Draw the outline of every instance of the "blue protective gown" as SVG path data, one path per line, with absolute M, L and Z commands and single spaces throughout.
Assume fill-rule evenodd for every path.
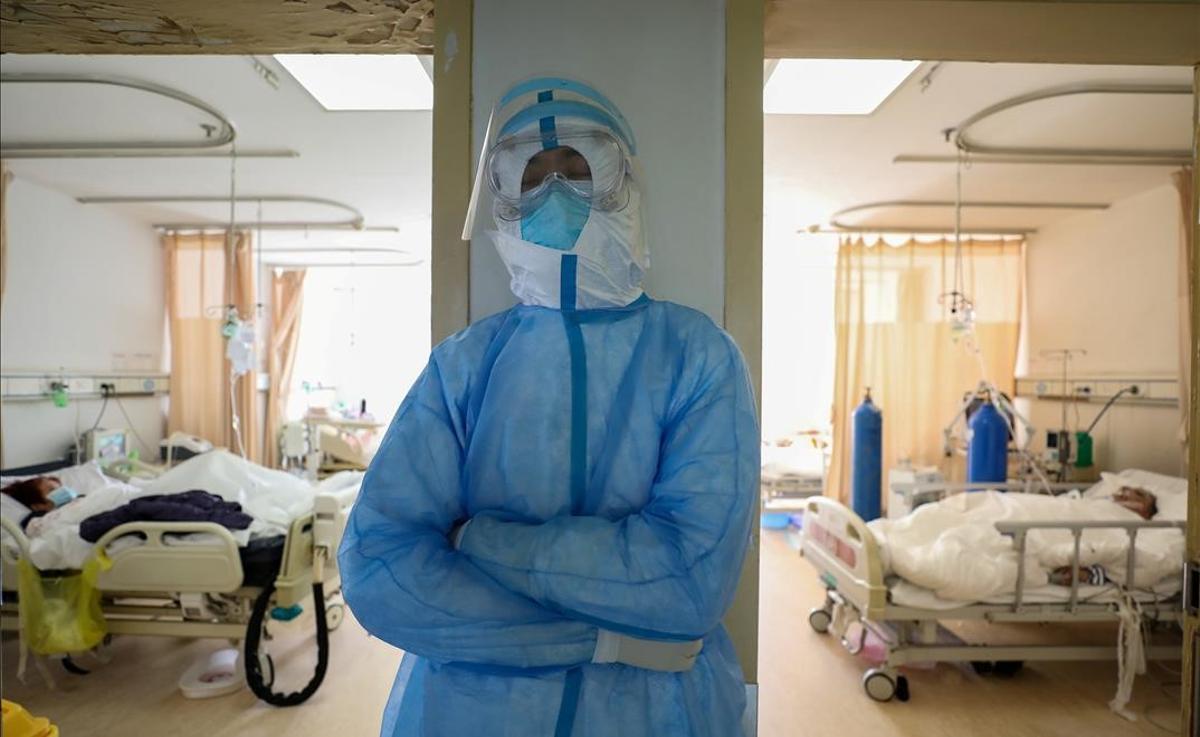
M 700 312 L 644 297 L 624 308 L 575 312 L 521 305 L 477 323 L 439 345 L 399 410 L 365 478 L 339 553 L 344 595 L 367 631 L 407 652 L 384 717 L 384 737 L 732 737 L 740 735 L 745 699 L 743 676 L 720 620 L 732 601 L 757 506 L 759 440 L 752 391 L 744 363 L 733 341 Z M 598 628 L 654 639 L 705 639 L 695 667 L 684 674 L 650 671 L 619 664 L 591 664 Z M 471 519 L 457 551 L 446 538 L 456 523 Z

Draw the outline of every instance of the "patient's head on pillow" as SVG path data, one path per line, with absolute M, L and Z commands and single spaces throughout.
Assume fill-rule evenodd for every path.
M 33 512 L 47 512 L 53 510 L 57 504 L 50 498 L 53 492 L 62 487 L 62 483 L 57 477 L 49 476 L 38 476 L 17 482 L 3 488 L 0 492 L 8 495 L 20 502 Z
M 1121 506 L 1140 515 L 1143 519 L 1150 520 L 1158 513 L 1157 500 L 1154 494 L 1144 489 L 1128 486 L 1124 486 L 1112 496 L 1112 500 Z

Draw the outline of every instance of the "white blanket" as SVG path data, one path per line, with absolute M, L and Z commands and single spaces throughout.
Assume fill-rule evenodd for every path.
M 155 479 L 131 485 L 104 475 L 94 462 L 50 473 L 81 494 L 79 498 L 43 516 L 30 521 L 26 529 L 30 547 L 30 561 L 41 570 L 80 568 L 92 552 L 93 546 L 79 536 L 79 525 L 86 518 L 118 507 L 140 496 L 176 493 L 197 489 L 218 495 L 228 501 L 238 502 L 254 520 L 247 531 L 230 531 L 239 545 L 246 545 L 250 539 L 284 534 L 292 521 L 311 510 L 315 493 L 330 491 L 361 482 L 361 473 L 346 472 L 327 479 L 317 486 L 284 472 L 266 468 L 225 451 L 214 451 L 189 459 Z M 2 512 L 18 523 L 29 511 L 5 495 L 8 500 Z M 179 535 L 166 541 L 178 544 L 197 544 L 213 539 L 209 534 Z M 109 553 L 115 552 L 119 544 L 115 542 Z M 4 478 L 4 484 L 19 480 Z
M 1159 511 L 1155 519 L 1186 520 L 1186 480 L 1129 470 L 1118 475 L 1104 474 L 1104 480 L 1081 495 L 1077 493 L 1057 497 L 1029 494 L 991 492 L 963 493 L 920 507 L 905 518 L 876 520 L 869 524 L 884 552 L 885 573 L 897 575 L 949 602 L 969 603 L 1014 593 L 1019 561 L 1012 539 L 996 531 L 996 521 L 1136 521 L 1142 518 L 1108 499 L 1123 485 L 1147 489 L 1157 495 Z M 1142 530 L 1137 539 L 1135 587 L 1148 588 L 1171 576 L 1178 576 L 1184 553 L 1184 533 L 1174 530 Z M 1072 563 L 1073 537 L 1067 530 L 1036 530 L 1028 533 L 1025 566 L 1027 587 L 1046 586 L 1051 570 Z M 1080 565 L 1102 565 L 1112 580 L 1123 583 L 1127 580 L 1126 561 L 1129 540 L 1124 530 L 1087 530 L 1082 537 Z

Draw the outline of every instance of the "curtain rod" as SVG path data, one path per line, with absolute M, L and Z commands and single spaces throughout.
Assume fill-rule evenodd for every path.
M 1082 157 L 1054 155 L 1022 156 L 970 155 L 967 161 L 970 165 L 997 164 L 1030 165 L 1102 165 L 1125 166 L 1166 166 L 1175 167 L 1186 165 L 1190 160 L 1172 156 L 1132 158 Z M 960 156 L 950 155 L 899 154 L 892 159 L 892 164 L 953 164 L 958 162 Z
M 1115 95 L 1193 95 L 1192 85 L 1135 83 L 1082 82 L 1047 88 L 1005 99 L 974 114 L 955 127 L 943 131 L 948 141 L 952 139 L 956 148 L 969 156 L 979 154 L 1004 157 L 1049 158 L 1043 163 L 1078 163 L 1103 159 L 1133 163 L 1156 161 L 1186 164 L 1192 160 L 1192 152 L 1188 150 L 1077 148 L 1063 147 L 1030 147 L 986 145 L 970 138 L 968 130 L 982 121 L 1007 110 L 1043 100 L 1082 94 Z
M 352 216 L 349 220 L 323 223 L 357 230 L 362 229 L 364 224 L 364 216 L 357 208 L 336 200 L 314 196 L 270 194 L 266 195 L 241 195 L 231 198 L 235 203 L 297 203 L 312 204 L 339 209 L 348 213 Z M 144 196 L 104 196 L 78 197 L 76 201 L 83 205 L 96 204 L 112 205 L 129 204 L 176 203 L 228 203 L 232 200 L 229 196 L 212 195 L 146 195 Z M 255 223 L 252 227 L 267 229 L 279 226 L 278 221 Z
M 156 151 L 159 155 L 168 150 L 207 151 L 224 147 L 233 143 L 237 135 L 235 125 L 217 109 L 205 101 L 166 85 L 119 76 L 88 74 L 28 73 L 24 74 L 0 74 L 0 84 L 72 84 L 113 86 L 145 92 L 179 102 L 202 112 L 218 122 L 219 126 L 210 126 L 209 138 L 201 141 L 170 141 L 100 142 L 72 141 L 60 143 L 41 142 L 8 144 L 0 144 L 0 156 L 7 158 L 67 158 L 77 156 L 135 156 Z
M 270 268 L 289 270 L 326 267 L 331 268 L 358 268 L 362 267 L 381 268 L 411 268 L 425 263 L 424 259 L 413 262 L 332 262 L 276 262 L 264 261 L 263 265 Z
M 941 236 L 951 238 L 955 236 L 954 231 L 941 228 L 907 228 L 899 226 L 864 227 L 823 227 L 816 224 L 806 228 L 796 230 L 797 234 L 867 234 L 912 236 L 919 235 Z M 1008 239 L 1016 237 L 1022 238 L 1037 233 L 1036 229 L 997 228 L 981 230 L 959 230 L 960 235 L 975 238 L 987 238 Z
M 797 232 L 909 234 L 936 235 L 954 235 L 953 228 L 885 225 L 875 226 L 859 226 L 847 224 L 841 221 L 844 216 L 853 213 L 888 208 L 955 208 L 956 202 L 948 200 L 887 200 L 864 203 L 840 209 L 830 216 L 828 229 L 818 224 Z M 995 209 L 1074 210 L 1092 211 L 1109 209 L 1107 203 L 1061 202 L 985 201 L 964 201 L 959 205 L 963 208 Z M 1037 228 L 1024 226 L 1012 228 L 999 228 L 993 227 L 969 229 L 960 229 L 960 234 L 972 236 L 1026 236 L 1036 232 Z
M 399 226 L 366 226 L 356 227 L 350 224 L 313 221 L 281 221 L 259 224 L 252 222 L 239 222 L 232 223 L 234 230 L 305 231 L 317 232 L 326 231 L 376 232 L 393 233 L 401 232 Z M 151 226 L 158 231 L 181 233 L 186 232 L 207 233 L 225 233 L 229 228 L 230 223 L 156 223 Z

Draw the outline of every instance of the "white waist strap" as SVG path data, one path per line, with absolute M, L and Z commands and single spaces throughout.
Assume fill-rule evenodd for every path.
M 703 640 L 679 641 L 662 641 L 637 638 L 602 629 L 598 631 L 597 641 L 592 663 L 620 663 L 649 670 L 668 672 L 683 672 L 691 669 L 703 647 Z

